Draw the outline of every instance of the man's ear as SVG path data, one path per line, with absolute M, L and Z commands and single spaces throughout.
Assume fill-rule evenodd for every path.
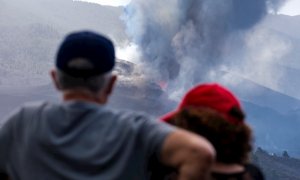
M 57 74 L 56 70 L 54 69 L 53 68 L 50 72 L 50 75 L 53 83 L 57 90 L 61 90 L 61 88 L 58 81 Z
M 111 79 L 110 77 L 108 84 L 107 85 L 106 91 L 105 89 L 105 93 L 108 97 L 111 93 L 112 95 L 113 89 L 117 80 L 117 76 L 116 75 L 112 75 Z

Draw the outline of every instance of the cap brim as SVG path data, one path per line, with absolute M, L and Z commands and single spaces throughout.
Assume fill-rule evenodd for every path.
M 172 111 L 174 112 L 170 112 L 160 117 L 160 121 L 167 122 L 168 122 L 174 117 L 177 112 L 178 111 Z

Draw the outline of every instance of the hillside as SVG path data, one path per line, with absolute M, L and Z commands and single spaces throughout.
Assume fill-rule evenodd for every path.
M 63 37 L 66 34 L 72 31 L 85 30 L 91 30 L 103 33 L 109 36 L 116 42 L 121 43 L 126 40 L 126 36 L 123 25 L 120 19 L 122 8 L 115 8 L 107 6 L 102 6 L 81 2 L 74 2 L 71 0 L 30 0 L 26 1 L 12 0 L 1 2 L 0 13 L 0 37 L 1 41 L 0 46 L 0 86 L 35 86 L 49 83 L 48 76 L 48 70 L 52 67 L 57 47 Z
M 278 155 L 274 154 L 270 154 L 266 151 L 260 148 L 258 148 L 252 157 L 255 164 L 257 164 L 262 170 L 267 180 L 300 180 L 300 174 L 299 170 L 300 166 L 300 160 L 289 156 L 288 152 L 287 151 L 281 152 L 283 153 Z

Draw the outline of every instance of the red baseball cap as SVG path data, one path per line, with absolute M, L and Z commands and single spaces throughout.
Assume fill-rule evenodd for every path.
M 222 115 L 227 122 L 235 123 L 239 123 L 243 121 L 243 119 L 238 118 L 232 115 L 232 109 L 236 109 L 241 112 L 243 112 L 239 101 L 229 90 L 218 84 L 215 83 L 211 84 L 204 84 L 198 85 L 187 92 L 187 93 L 182 100 L 179 106 L 176 110 L 165 115 L 161 117 L 161 120 L 166 122 L 170 121 L 175 114 L 182 109 L 189 107 L 203 107 L 210 108 L 216 111 Z

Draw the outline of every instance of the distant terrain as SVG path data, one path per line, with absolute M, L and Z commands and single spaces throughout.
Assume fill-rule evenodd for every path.
M 122 8 L 110 7 L 109 6 L 103 7 L 98 5 L 81 2 L 74 2 L 71 0 L 30 0 L 26 1 L 12 0 L 2 0 L 0 10 L 0 37 L 1 41 L 0 46 L 0 86 L 35 86 L 49 83 L 48 72 L 53 65 L 53 61 L 58 45 L 66 34 L 73 31 L 86 30 L 91 30 L 103 33 L 110 37 L 116 42 L 122 43 L 127 39 L 123 24 L 120 19 Z
M 254 163 L 260 167 L 263 172 L 266 179 L 271 180 L 300 180 L 300 170 L 299 172 L 300 164 L 300 160 L 292 157 L 290 157 L 289 153 L 286 151 L 281 152 L 281 154 L 271 154 L 264 150 L 260 148 L 258 148 L 253 154 L 252 158 Z

